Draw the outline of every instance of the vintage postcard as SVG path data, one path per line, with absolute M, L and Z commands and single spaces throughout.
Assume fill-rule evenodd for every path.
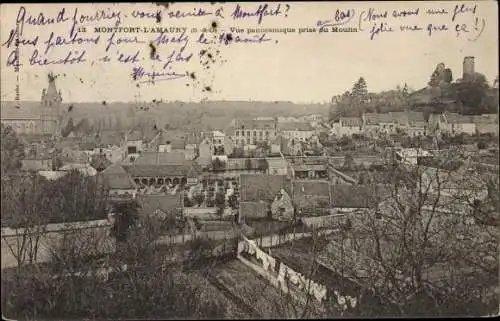
M 494 1 L 270 2 L 1 4 L 0 9 L 1 149 L 1 236 L 2 312 L 5 319 L 106 319 L 246 319 L 450 316 L 495 316 L 499 309 L 499 150 L 498 5 Z

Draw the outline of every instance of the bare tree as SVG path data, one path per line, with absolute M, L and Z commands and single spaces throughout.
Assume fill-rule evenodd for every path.
M 476 172 L 469 171 L 464 167 L 451 171 L 417 165 L 400 165 L 395 166 L 391 174 L 392 184 L 388 185 L 385 199 L 377 200 L 378 207 L 361 215 L 353 216 L 353 228 L 348 237 L 350 245 L 347 250 L 351 259 L 344 258 L 337 262 L 337 266 L 350 273 L 347 277 L 367 285 L 383 304 L 391 306 L 401 315 L 429 314 L 440 315 L 455 313 L 481 313 L 481 306 L 484 312 L 492 304 L 491 287 L 485 286 L 484 279 L 495 280 L 498 284 L 498 262 L 495 258 L 498 252 L 497 228 L 475 223 L 473 218 L 474 208 L 467 199 L 477 199 L 486 188 L 481 182 Z M 467 306 L 471 302 L 477 303 L 478 308 L 474 311 L 464 311 L 461 307 Z M 463 285 L 459 280 L 468 280 L 469 292 Z M 471 291 L 474 282 L 481 295 L 476 291 Z M 490 296 L 484 295 L 485 291 L 490 292 Z M 366 199 L 374 195 L 363 195 Z

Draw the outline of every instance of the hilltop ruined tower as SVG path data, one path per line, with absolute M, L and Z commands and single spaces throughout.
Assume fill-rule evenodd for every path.
M 49 83 L 47 89 L 42 89 L 41 106 L 41 117 L 42 133 L 52 135 L 56 134 L 59 130 L 60 119 L 62 114 L 61 109 L 61 105 L 62 99 L 61 92 L 58 92 L 55 83 L 56 75 L 55 77 L 51 72 L 48 76 Z
M 471 56 L 468 56 L 464 58 L 463 63 L 463 77 L 461 78 L 465 79 L 473 75 L 475 71 L 475 57 Z

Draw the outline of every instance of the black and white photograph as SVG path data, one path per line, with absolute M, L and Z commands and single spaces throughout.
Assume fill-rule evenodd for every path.
M 494 1 L 415 1 L 263 2 L 48 3 L 4 3 L 0 5 L 1 235 L 1 312 L 5 320 L 301 319 L 406 317 L 497 317 L 500 308 L 499 265 L 499 122 L 498 3 Z

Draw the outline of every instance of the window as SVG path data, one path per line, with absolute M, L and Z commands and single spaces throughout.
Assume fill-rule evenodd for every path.
M 247 139 L 247 144 L 250 144 L 250 138 Z
M 253 136 L 257 136 L 257 132 L 255 130 L 253 133 Z
M 250 134 L 250 131 L 247 131 L 247 135 L 249 138 Z
M 236 136 L 239 136 L 239 131 L 236 131 Z
M 263 136 L 263 132 L 261 130 L 259 133 L 260 138 L 261 137 Z
M 267 136 L 269 136 L 269 131 L 266 131 L 265 134 Z

